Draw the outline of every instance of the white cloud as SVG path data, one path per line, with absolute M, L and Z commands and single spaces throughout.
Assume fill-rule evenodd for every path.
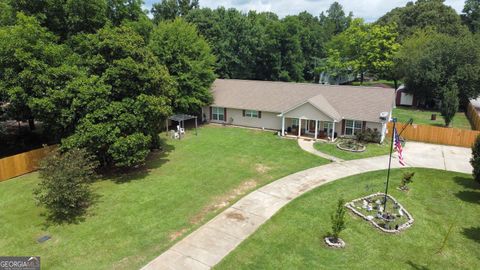
M 233 7 L 246 12 L 250 10 L 263 11 L 271 11 L 276 13 L 280 16 L 293 15 L 305 10 L 314 15 L 318 15 L 323 11 L 327 10 L 330 5 L 335 0 L 200 0 L 200 6 L 214 8 L 221 6 L 228 8 Z M 355 17 L 361 17 L 368 21 L 373 21 L 392 9 L 396 7 L 404 6 L 409 0 L 336 0 L 343 6 L 346 13 L 352 11 Z M 463 9 L 464 0 L 448 0 L 444 2 L 451 6 L 459 12 Z M 146 0 L 146 8 L 150 8 L 151 4 L 161 0 Z

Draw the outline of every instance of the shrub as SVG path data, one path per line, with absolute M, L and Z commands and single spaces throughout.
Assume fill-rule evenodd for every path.
M 368 128 L 366 129 L 361 131 L 356 134 L 356 140 L 362 142 L 366 142 L 379 143 L 381 139 L 381 135 L 379 131 L 376 129 L 372 129 Z
M 150 151 L 149 147 L 151 140 L 151 136 L 146 136 L 141 133 L 137 133 L 124 137 L 118 138 L 109 149 L 108 152 L 111 156 L 113 160 L 116 167 L 121 167 L 126 168 L 135 166 L 143 164 L 146 158 Z
M 333 212 L 331 216 L 332 226 L 332 235 L 331 235 L 334 240 L 336 240 L 339 238 L 339 234 L 346 228 L 345 222 L 345 218 L 346 210 L 344 206 L 345 203 L 343 199 L 339 199 L 337 204 L 337 208 L 335 212 Z
M 413 178 L 415 174 L 415 172 L 405 172 L 402 177 L 401 184 L 400 188 L 404 190 L 408 190 L 408 184 L 412 183 L 413 182 Z
M 450 84 L 446 86 L 443 88 L 442 103 L 440 110 L 445 122 L 445 126 L 448 127 L 453 119 L 458 110 L 459 104 L 459 99 L 458 95 L 459 95 L 458 87 L 454 84 Z
M 88 184 L 95 178 L 95 169 L 98 165 L 92 156 L 82 149 L 73 149 L 62 154 L 58 151 L 54 151 L 47 157 L 42 160 L 40 164 L 40 175 L 41 181 L 38 186 L 33 192 L 38 203 L 44 205 L 48 212 L 49 219 L 59 222 L 65 221 L 69 222 L 73 221 L 84 213 L 90 204 L 92 199 L 92 194 Z
M 475 180 L 480 183 L 480 134 L 476 139 L 476 140 L 472 148 L 472 157 L 470 161 L 471 164 L 473 168 L 473 175 Z

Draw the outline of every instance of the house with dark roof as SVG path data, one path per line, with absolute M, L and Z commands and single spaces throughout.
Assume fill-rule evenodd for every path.
M 382 141 L 387 131 L 387 123 L 390 118 L 395 102 L 395 90 L 376 87 L 367 87 L 280 82 L 222 79 L 217 79 L 212 86 L 212 91 L 214 99 L 213 104 L 202 109 L 202 114 L 205 120 L 209 122 L 273 130 L 278 130 L 281 136 L 304 136 L 316 139 L 326 139 L 333 140 L 338 137 L 350 137 L 363 130 L 368 129 L 376 130 L 381 133 Z

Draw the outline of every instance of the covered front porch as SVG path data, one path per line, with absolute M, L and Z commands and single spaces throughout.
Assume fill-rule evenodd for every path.
M 335 130 L 336 122 L 332 121 L 315 120 L 309 119 L 296 118 L 292 118 L 282 117 L 282 128 L 283 132 L 282 136 L 289 137 L 304 138 L 308 138 L 316 140 L 322 140 L 335 141 L 337 137 L 337 131 Z
M 316 96 L 278 115 L 281 119 L 281 135 L 284 136 L 309 137 L 315 140 L 320 139 L 334 141 L 337 137 L 336 125 L 341 121 L 341 117 L 331 105 L 321 96 Z

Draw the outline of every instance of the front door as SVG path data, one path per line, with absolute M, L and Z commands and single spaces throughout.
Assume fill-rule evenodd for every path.
M 325 122 L 325 127 L 327 131 L 327 137 L 332 138 L 333 136 L 333 124 L 335 123 L 329 122 Z
M 315 133 L 315 129 L 316 123 L 315 125 L 315 120 L 308 120 L 308 129 L 309 133 Z

